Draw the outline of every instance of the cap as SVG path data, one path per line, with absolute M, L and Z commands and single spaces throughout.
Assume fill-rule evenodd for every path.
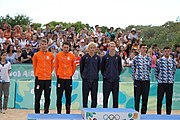
M 59 27 L 59 25 L 56 25 L 55 28 Z
M 134 28 L 132 28 L 131 31 L 136 31 L 136 29 Z
M 55 50 L 55 46 L 54 45 L 49 48 L 54 48 Z

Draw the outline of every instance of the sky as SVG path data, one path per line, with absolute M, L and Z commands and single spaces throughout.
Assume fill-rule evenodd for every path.
M 124 28 L 130 25 L 148 25 L 157 26 L 162 25 L 168 21 L 176 21 L 177 17 L 180 16 L 180 0 L 0 0 L 0 16 L 6 16 L 8 13 L 10 16 L 14 16 L 18 14 L 23 14 L 30 17 L 34 23 L 40 23 L 45 24 L 52 21 L 63 22 L 69 22 L 74 23 L 80 21 L 85 24 L 87 23 L 91 26 L 100 25 L 100 26 L 115 27 L 115 28 L 119 27 Z

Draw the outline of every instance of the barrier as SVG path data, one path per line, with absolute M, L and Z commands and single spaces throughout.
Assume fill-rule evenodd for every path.
M 16 84 L 16 91 L 15 108 L 26 109 L 33 109 L 34 107 L 34 81 L 17 81 Z M 124 82 L 120 82 L 119 97 L 119 108 L 134 108 L 134 104 L 133 87 L 133 83 L 127 82 L 129 83 Z M 81 109 L 82 107 L 82 82 L 80 81 L 73 81 L 72 101 L 72 105 L 71 108 L 74 109 Z M 156 100 L 157 84 L 155 83 L 151 83 L 150 88 L 149 98 L 148 105 L 148 110 L 156 110 Z M 173 104 L 172 110 L 179 110 L 180 108 L 179 103 L 180 105 L 180 90 L 179 92 L 180 87 L 180 83 L 176 83 L 174 86 Z M 51 100 L 50 109 L 56 109 L 56 81 L 53 81 L 52 84 Z M 99 84 L 97 107 L 100 108 L 102 108 L 103 102 L 102 83 L 102 81 L 100 81 Z M 43 94 L 40 102 L 41 108 L 43 108 L 44 102 L 44 97 Z M 109 102 L 109 106 L 111 109 L 112 105 L 112 96 L 110 96 Z M 65 98 L 63 95 L 63 101 L 62 99 L 63 104 L 63 108 L 64 110 L 65 102 Z M 89 107 L 91 102 L 90 100 L 91 96 L 89 94 L 88 103 Z M 165 109 L 165 100 L 164 98 L 162 109 Z
M 18 66 L 18 65 L 14 64 L 16 65 L 12 65 L 11 76 L 11 84 L 10 97 L 8 107 L 14 108 L 27 109 L 34 109 L 34 76 L 33 72 L 32 65 L 26 65 L 22 64 Z M 122 82 L 119 82 L 120 86 L 119 91 L 119 107 L 122 108 L 134 108 L 134 102 L 133 85 L 133 81 L 131 77 L 131 69 L 127 67 L 125 67 L 125 68 L 120 76 Z M 75 74 L 73 77 L 73 83 L 72 100 L 72 104 L 71 108 L 74 109 L 81 109 L 82 107 L 82 83 L 81 78 L 79 73 L 79 69 L 78 67 Z M 180 89 L 180 77 L 180 69 L 177 69 L 176 74 L 174 87 L 173 100 L 173 104 L 172 109 L 175 110 L 180 110 L 180 93 L 179 89 Z M 148 110 L 156 110 L 157 88 L 157 83 L 155 82 L 151 82 L 150 87 L 149 99 L 148 104 Z M 52 88 L 51 99 L 50 109 L 56 109 L 56 78 L 53 74 Z M 97 108 L 102 108 L 103 103 L 102 82 L 102 77 L 100 74 L 100 79 L 98 87 L 98 103 Z M 43 108 L 44 100 L 44 96 L 42 95 L 40 103 L 41 104 L 41 108 Z M 109 101 L 109 106 L 111 109 L 112 105 L 112 96 L 111 94 Z M 155 81 L 153 73 L 153 68 L 152 71 L 151 75 L 152 81 Z M 63 95 L 63 110 L 65 107 L 65 98 Z M 165 104 L 166 102 L 164 98 L 162 109 L 165 109 Z M 91 102 L 90 100 L 91 96 L 89 94 L 88 103 L 89 101 L 88 105 L 89 107 Z M 13 79 L 15 79 L 13 84 Z M 14 83 L 14 88 L 13 86 Z
M 14 79 L 18 81 L 19 80 L 34 80 L 34 74 L 33 69 L 31 64 L 13 64 L 12 66 L 11 75 L 10 73 L 11 79 Z M 129 67 L 125 67 L 121 73 L 120 77 L 120 81 L 123 82 L 132 82 L 133 80 L 132 81 L 131 68 Z M 73 77 L 73 80 L 76 81 L 81 81 L 80 72 L 79 72 L 80 70 L 78 66 L 77 69 Z M 180 82 L 180 69 L 177 69 L 176 71 L 175 78 L 175 82 Z M 154 74 L 154 69 L 152 69 L 151 72 L 151 82 L 156 82 L 156 80 Z M 55 81 L 56 81 L 55 73 L 53 71 L 52 80 Z M 102 81 L 102 76 L 100 72 L 99 75 L 99 79 L 100 77 L 99 81 Z

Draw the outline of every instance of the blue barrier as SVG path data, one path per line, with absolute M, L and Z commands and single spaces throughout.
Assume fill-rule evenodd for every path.
M 180 115 L 158 115 L 152 114 L 148 114 L 146 115 L 141 115 L 141 120 L 180 120 Z
M 27 119 L 28 120 L 83 120 L 83 118 L 81 114 L 28 114 Z

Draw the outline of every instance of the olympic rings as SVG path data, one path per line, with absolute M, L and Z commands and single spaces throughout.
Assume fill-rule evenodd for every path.
M 120 116 L 118 114 L 114 115 L 112 114 L 108 115 L 106 114 L 104 115 L 103 116 L 103 120 L 120 120 Z

